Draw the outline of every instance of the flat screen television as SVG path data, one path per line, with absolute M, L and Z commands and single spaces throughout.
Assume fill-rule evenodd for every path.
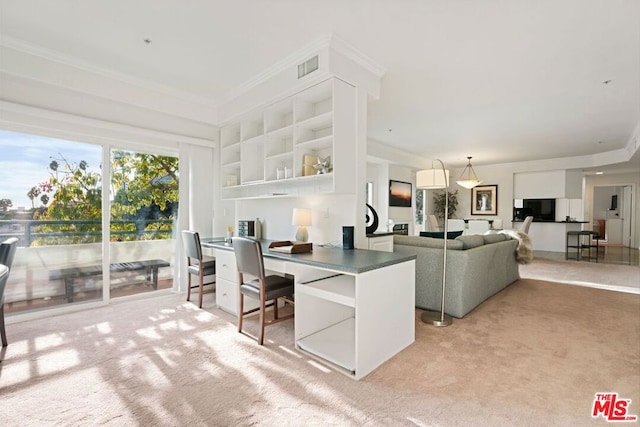
M 519 220 L 524 220 L 525 217 L 529 216 L 533 216 L 535 221 L 555 221 L 555 199 L 523 199 L 522 208 L 515 209 L 514 215 L 514 219 Z

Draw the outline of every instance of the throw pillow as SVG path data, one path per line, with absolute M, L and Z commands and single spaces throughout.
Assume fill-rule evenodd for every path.
M 429 237 L 443 239 L 444 237 L 444 232 L 420 232 L 420 236 L 423 237 Z M 450 232 L 447 232 L 447 239 L 454 239 L 462 235 L 463 231 L 454 231 Z

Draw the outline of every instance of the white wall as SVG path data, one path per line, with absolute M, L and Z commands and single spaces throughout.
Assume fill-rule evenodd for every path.
M 237 227 L 237 220 L 246 220 L 260 218 L 262 225 L 262 237 L 267 239 L 280 240 L 294 240 L 297 227 L 291 224 L 293 208 L 310 208 L 312 212 L 312 225 L 307 228 L 309 235 L 309 241 L 315 244 L 342 243 L 342 226 L 354 226 L 352 212 L 356 209 L 355 198 L 351 195 L 310 195 L 304 197 L 288 198 L 290 197 L 241 200 L 236 202 L 236 220 L 234 224 L 234 235 Z M 362 222 L 365 223 L 366 207 L 363 200 L 361 204 Z

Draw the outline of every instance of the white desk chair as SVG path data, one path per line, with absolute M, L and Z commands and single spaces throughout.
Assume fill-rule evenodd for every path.
M 520 231 L 526 234 L 528 234 L 531 223 L 533 220 L 533 216 L 527 216 L 523 222 L 521 226 Z
M 439 231 L 439 227 L 437 219 L 435 215 L 428 215 L 428 229 L 427 231 L 433 232 L 437 232 Z
M 494 219 L 493 221 L 492 228 L 495 230 L 499 230 L 503 229 L 503 220 L 501 219 Z
M 465 225 L 464 220 L 460 219 L 448 219 L 448 223 L 447 229 L 448 227 L 448 232 L 457 231 L 464 231 L 465 229 Z
M 490 230 L 489 221 L 487 220 L 468 220 L 468 228 L 465 234 L 469 235 L 478 234 L 482 235 L 483 234 Z

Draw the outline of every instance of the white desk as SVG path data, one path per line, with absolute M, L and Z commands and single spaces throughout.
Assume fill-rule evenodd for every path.
M 265 269 L 295 275 L 295 344 L 297 349 L 306 353 L 357 379 L 362 378 L 409 345 L 415 341 L 415 256 L 385 252 L 354 249 L 348 250 L 315 247 L 312 253 L 294 255 L 268 252 L 268 241 L 262 241 Z M 209 243 L 203 239 L 203 246 L 213 248 L 222 254 L 228 264 L 232 248 L 221 243 Z

